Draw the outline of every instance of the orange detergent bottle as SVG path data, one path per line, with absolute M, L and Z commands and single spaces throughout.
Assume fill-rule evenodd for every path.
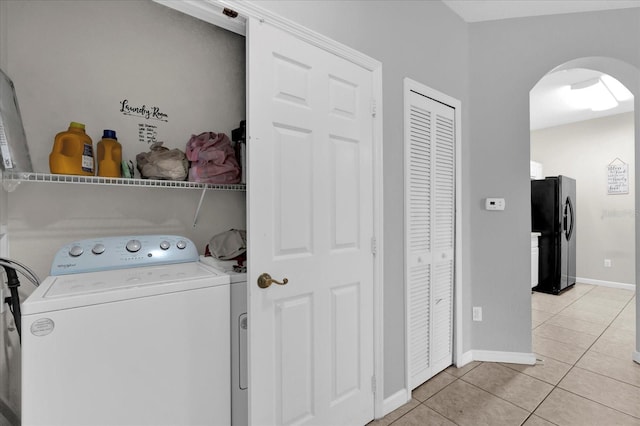
M 112 130 L 108 130 L 104 129 L 101 141 L 98 142 L 97 147 L 98 171 L 98 176 L 105 177 L 121 177 L 121 173 L 122 151 L 121 144 L 117 141 L 116 132 Z
M 95 176 L 94 158 L 92 140 L 86 133 L 84 124 L 71 121 L 68 131 L 61 132 L 56 135 L 52 151 L 49 157 L 49 162 L 51 173 L 59 174 Z

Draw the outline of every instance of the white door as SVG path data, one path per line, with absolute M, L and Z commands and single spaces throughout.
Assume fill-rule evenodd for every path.
M 247 26 L 248 66 L 248 122 L 249 309 L 249 406 L 250 424 L 257 425 L 309 424 L 317 425 L 366 424 L 374 415 L 373 371 L 373 256 L 371 246 L 373 234 L 373 120 L 371 109 L 373 80 L 371 72 L 292 36 L 264 22 L 250 19 Z M 264 273 L 279 281 L 288 280 L 286 285 L 274 284 L 265 289 L 257 287 L 257 278 Z
M 407 309 L 408 375 L 410 390 L 415 388 L 451 364 L 453 359 L 453 307 L 455 216 L 455 111 L 452 107 L 426 96 L 409 86 L 405 90 L 405 222 Z

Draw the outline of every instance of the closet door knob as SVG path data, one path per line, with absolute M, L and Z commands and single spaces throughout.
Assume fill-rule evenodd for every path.
M 267 288 L 272 284 L 274 283 L 280 285 L 285 285 L 289 282 L 287 278 L 285 278 L 280 282 L 272 278 L 271 277 L 268 273 L 263 273 L 258 277 L 257 282 L 258 286 L 261 288 Z

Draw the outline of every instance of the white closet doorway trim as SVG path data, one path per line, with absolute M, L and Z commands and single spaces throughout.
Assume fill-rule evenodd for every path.
M 405 254 L 405 341 L 407 398 L 411 398 L 411 390 L 453 363 L 457 365 L 462 362 L 461 262 L 461 212 L 458 208 L 461 204 L 461 105 L 460 101 L 408 78 L 404 82 L 404 132 Z

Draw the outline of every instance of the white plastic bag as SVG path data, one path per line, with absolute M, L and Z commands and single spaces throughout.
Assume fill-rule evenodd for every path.
M 178 149 L 174 149 L 170 150 L 162 146 L 162 142 L 156 142 L 151 147 L 149 152 L 140 153 L 136 156 L 137 166 L 142 178 L 166 180 L 184 181 L 188 174 L 188 163 L 185 153 Z

